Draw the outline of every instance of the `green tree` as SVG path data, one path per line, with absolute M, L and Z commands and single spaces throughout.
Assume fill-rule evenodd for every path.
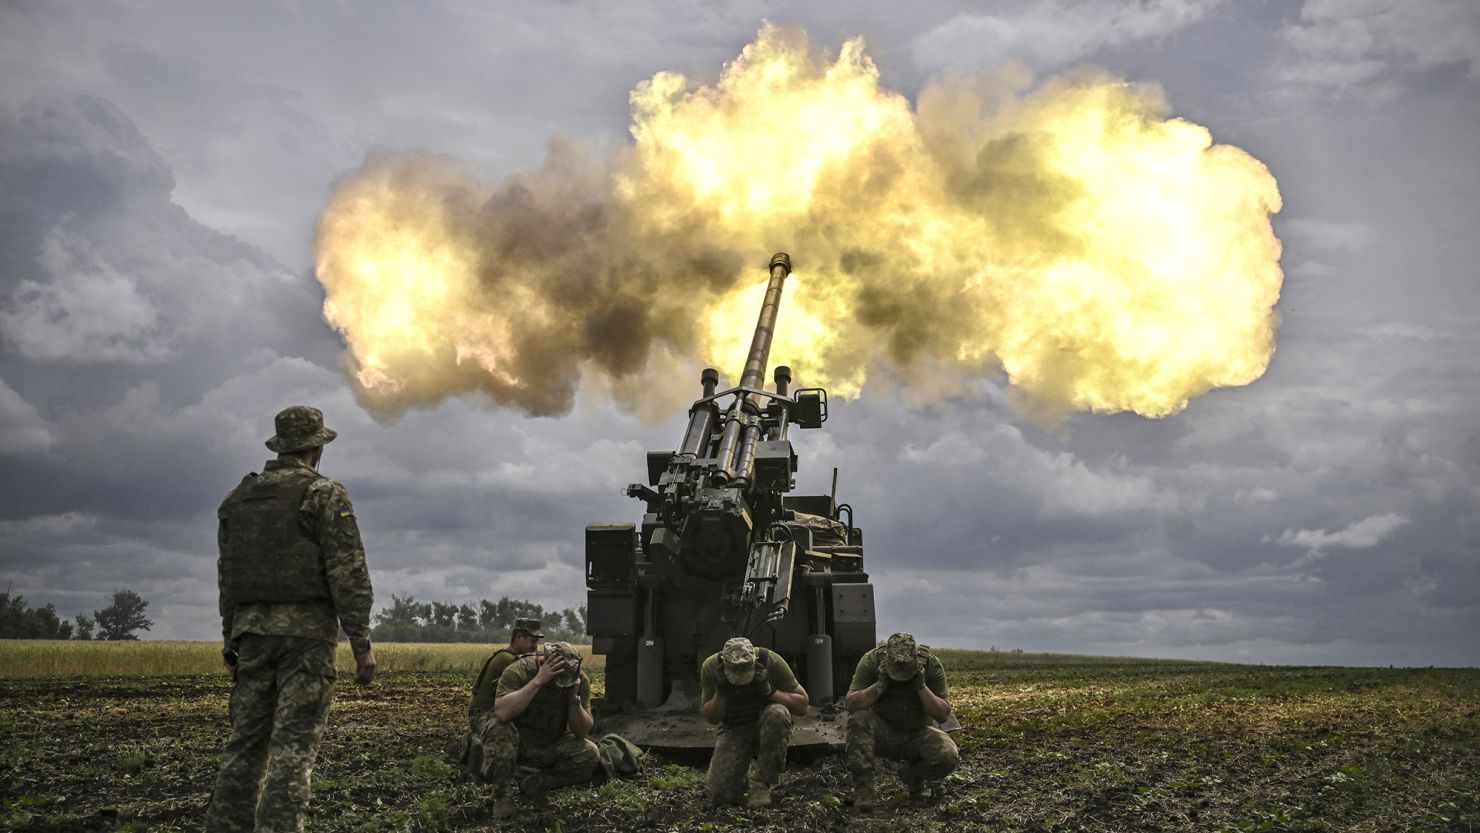
M 416 602 L 413 597 L 392 595 L 390 604 L 375 615 L 372 636 L 378 642 L 431 642 L 438 643 L 461 642 L 503 643 L 509 639 L 514 618 L 533 618 L 541 622 L 547 639 L 589 643 L 589 638 L 585 636 L 585 607 L 546 612 L 540 605 L 524 600 L 511 599 L 506 596 L 494 601 L 483 599 L 476 603 Z
M 15 639 L 70 639 L 73 633 L 73 624 L 58 617 L 54 604 L 48 604 L 34 609 L 27 607 L 23 597 L 18 595 L 12 596 L 8 587 L 6 591 L 0 591 L 0 638 Z
M 500 627 L 500 612 L 496 603 L 484 599 L 479 601 L 478 618 L 478 623 L 481 628 L 488 629 Z
M 420 614 L 422 606 L 410 595 L 403 596 L 392 594 L 392 604 L 382 609 L 375 617 L 376 624 L 372 632 L 373 638 L 380 641 L 417 641 L 421 629 Z
M 95 620 L 79 613 L 75 618 L 74 639 L 86 641 L 94 639 Z
M 458 609 L 456 605 L 449 603 L 431 602 L 431 610 L 430 625 L 451 630 L 455 628 Z
M 29 611 L 24 602 L 24 598 L 20 596 L 12 597 L 8 589 L 0 593 L 0 638 L 10 638 L 15 639 L 28 638 L 29 625 L 28 618 Z
M 66 640 L 71 638 L 73 629 L 72 623 L 61 619 L 57 614 L 53 604 L 48 604 L 30 611 L 36 636 L 33 638 Z
M 457 617 L 457 629 L 461 632 L 470 632 L 479 630 L 478 613 L 470 604 L 463 604 L 458 608 Z
M 99 631 L 98 638 L 113 641 L 124 640 L 136 640 L 135 631 L 151 629 L 153 621 L 143 616 L 149 602 L 132 590 L 119 590 L 114 592 L 112 604 L 102 610 L 94 612 L 94 618 Z

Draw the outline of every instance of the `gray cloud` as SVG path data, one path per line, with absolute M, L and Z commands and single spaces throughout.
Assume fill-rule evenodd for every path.
M 1349 548 L 1360 549 L 1371 548 L 1382 542 L 1396 530 L 1409 523 L 1409 518 L 1397 513 L 1387 513 L 1361 519 L 1337 531 L 1317 530 L 1287 530 L 1280 534 L 1276 543 L 1304 547 L 1313 558 L 1333 548 Z
M 1019 61 L 1038 71 L 1052 70 L 1093 58 L 1105 50 L 1150 41 L 1160 41 L 1199 21 L 1221 4 L 1222 0 L 1155 0 L 1139 3 L 1127 3 L 1102 0 L 1057 0 L 1047 3 L 1025 3 L 998 13 L 963 12 L 919 37 L 913 45 L 916 64 L 932 70 L 977 71 L 1005 61 Z
M 1307 0 L 1302 7 L 1299 20 L 1283 27 L 1279 36 L 1289 51 L 1279 73 L 1285 82 L 1317 92 L 1390 99 L 1418 73 L 1452 66 L 1464 73 L 1471 82 L 1480 81 L 1480 12 L 1468 0 L 1430 0 L 1408 3 L 1387 3 L 1380 0 Z
M 0 427 L 0 454 L 15 454 L 47 451 L 57 443 L 57 438 L 42 418 L 38 410 L 0 378 Z
M 558 606 L 581 603 L 581 530 L 588 521 L 637 520 L 641 507 L 617 491 L 643 475 L 643 451 L 674 446 L 683 414 L 650 424 L 611 407 L 604 392 L 580 391 L 569 416 L 538 420 L 494 409 L 476 395 L 410 411 L 394 425 L 379 425 L 356 405 L 336 360 L 342 346 L 319 317 L 322 297 L 305 269 L 312 221 L 334 176 L 361 163 L 370 147 L 435 150 L 499 175 L 537 161 L 553 134 L 621 142 L 628 89 L 660 68 L 712 79 L 766 17 L 806 25 L 823 44 L 863 31 L 889 85 L 914 91 L 931 71 L 972 71 L 1010 57 L 1034 66 L 1094 59 L 1165 84 L 1173 107 L 1268 163 L 1287 203 L 1275 226 L 1286 248 L 1278 350 L 1266 375 L 1249 387 L 1211 393 L 1167 420 L 1078 415 L 1052 435 L 1026 422 L 992 377 L 924 405 L 884 383 L 837 409 L 824 430 L 796 433 L 802 492 L 826 492 L 833 465 L 866 533 L 883 632 L 910 628 L 933 644 L 1277 662 L 1475 664 L 1480 615 L 1480 371 L 1475 368 L 1480 171 L 1471 148 L 1480 123 L 1474 104 L 1473 11 L 1436 1 L 1383 7 L 1308 3 L 1300 13 L 1254 4 L 1159 3 L 1005 8 L 994 25 L 980 11 L 944 3 L 666 8 L 662 5 L 419 8 L 377 19 L 311 6 L 289 25 L 256 6 L 190 6 L 143 16 L 123 7 L 7 4 L 0 16 L 0 408 L 0 581 L 68 615 L 101 607 L 111 589 L 134 586 L 152 600 L 153 637 L 213 638 L 215 504 L 242 474 L 261 465 L 274 411 L 295 401 L 319 405 L 339 432 L 323 470 L 347 484 L 361 520 L 378 591 L 460 601 L 511 594 Z M 1370 93 L 1389 95 L 1381 112 L 1364 106 Z

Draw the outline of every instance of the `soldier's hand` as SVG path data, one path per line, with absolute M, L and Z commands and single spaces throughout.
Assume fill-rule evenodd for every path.
M 356 682 L 362 686 L 369 686 L 375 677 L 377 665 L 373 650 L 371 649 L 362 654 L 357 654 L 355 658 L 357 667 Z
M 752 684 L 753 689 L 757 696 L 764 700 L 770 697 L 775 690 L 769 678 L 769 674 L 762 672 L 758 670 Z
M 234 682 L 236 681 L 239 661 L 236 651 L 226 650 L 222 653 L 223 659 L 223 664 Z
M 533 678 L 542 686 L 551 683 L 567 666 L 564 658 L 554 654 L 545 654 Z
M 909 680 L 904 683 L 907 688 L 914 691 L 918 691 L 925 687 L 925 675 L 923 671 L 917 671 L 917 673 Z
M 877 679 L 874 687 L 880 695 L 889 688 L 891 681 L 881 664 L 878 670 Z

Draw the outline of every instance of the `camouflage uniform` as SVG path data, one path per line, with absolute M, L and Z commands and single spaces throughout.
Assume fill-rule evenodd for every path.
M 358 656 L 370 651 L 369 624 L 373 592 L 357 525 L 344 488 L 299 460 L 287 458 L 267 462 L 262 473 L 247 476 L 218 511 L 220 609 L 226 653 L 237 658 L 230 708 L 231 729 L 205 823 L 208 833 L 232 831 L 301 831 L 310 791 L 310 772 L 335 687 L 335 647 L 341 627 Z M 317 410 L 296 405 L 277 415 L 277 434 L 267 445 L 279 453 L 309 449 L 334 439 Z M 290 518 L 263 524 L 264 516 L 241 512 L 242 501 L 262 498 L 284 506 L 297 501 Z M 272 557 L 287 550 L 290 562 L 283 572 Z
M 786 753 L 793 726 L 792 714 L 783 704 L 766 701 L 770 691 L 794 692 L 801 690 L 793 671 L 780 655 L 762 648 L 748 654 L 751 679 L 737 685 L 726 669 L 746 665 L 745 654 L 734 643 L 743 642 L 746 650 L 751 648 L 748 640 L 737 638 L 726 643 L 725 650 L 706 658 L 700 669 L 701 703 L 707 703 L 718 690 L 726 696 L 726 712 L 719 730 L 706 779 L 706 793 L 712 805 L 737 803 L 747 792 L 747 773 L 752 759 L 756 762 L 755 782 L 768 788 L 776 784 L 785 766 Z M 730 654 L 740 661 L 732 663 Z M 744 673 L 734 679 L 744 679 Z
M 483 777 L 494 784 L 497 792 L 505 793 L 512 779 L 516 765 L 527 765 L 543 771 L 549 787 L 585 783 L 591 778 L 599 761 L 598 747 L 587 738 L 574 736 L 568 729 L 568 687 L 561 686 L 558 679 L 556 684 L 542 687 L 526 709 L 510 721 L 497 720 L 492 710 L 481 717 L 479 726 L 483 744 Z M 539 667 L 540 656 L 531 653 L 506 666 L 498 681 L 496 697 L 501 698 L 522 689 L 534 676 Z M 590 679 L 584 672 L 578 672 L 577 695 L 583 708 L 590 709 Z M 564 643 L 552 643 L 546 650 L 551 652 Z
M 914 674 L 909 681 L 901 681 L 887 672 L 889 643 L 867 653 L 859 660 L 849 691 L 861 691 L 883 680 L 887 687 L 871 708 L 851 713 L 849 719 L 844 763 L 856 781 L 871 778 L 877 757 L 906 762 L 904 776 L 914 792 L 921 782 L 936 780 L 953 771 L 960 762 L 959 750 L 948 734 L 936 726 L 923 709 Z M 916 648 L 911 637 L 908 641 L 908 652 L 914 655 L 925 685 L 938 697 L 946 699 L 947 691 L 944 669 L 939 660 L 924 646 Z
M 473 686 L 473 692 L 469 706 L 469 731 L 464 743 L 462 763 L 467 773 L 481 780 L 489 780 L 483 764 L 484 751 L 489 735 L 496 730 L 497 721 L 492 712 L 497 694 L 497 687 L 503 672 L 521 656 L 509 648 L 501 648 L 485 661 Z M 537 640 L 543 638 L 540 620 L 525 618 L 517 618 L 513 627 L 514 634 L 525 633 Z

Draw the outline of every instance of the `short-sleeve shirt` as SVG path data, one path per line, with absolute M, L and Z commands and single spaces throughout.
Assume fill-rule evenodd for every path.
M 799 691 L 800 687 L 791 668 L 779 654 L 773 651 L 766 650 L 766 669 L 771 686 L 777 691 L 790 692 Z M 714 696 L 720 677 L 723 673 L 721 656 L 717 653 L 708 657 L 701 666 L 700 672 L 701 694 L 700 703 L 708 702 Z
M 504 670 L 518 658 L 510 649 L 504 648 L 496 652 L 486 660 L 474 684 L 472 697 L 469 708 L 469 716 L 470 724 L 476 724 L 481 717 L 493 708 L 498 683 Z
M 866 653 L 860 660 L 856 667 L 849 691 L 860 691 L 873 685 L 880 677 L 880 649 L 877 648 Z M 938 658 L 931 652 L 926 665 L 926 686 L 941 699 L 947 698 L 947 684 L 943 666 Z
M 526 669 L 526 663 L 516 662 L 511 662 L 504 670 L 498 678 L 495 697 L 500 697 L 519 690 L 533 678 L 536 669 Z M 579 697 L 583 706 L 589 709 L 591 683 L 588 675 L 583 670 L 580 674 L 579 689 Z M 551 687 L 555 687 L 552 682 Z
M 552 683 L 542 687 L 522 713 L 511 721 L 519 730 L 521 741 L 543 746 L 552 744 L 568 733 L 568 703 L 566 690 Z M 496 692 L 498 698 L 522 689 L 537 673 L 537 655 L 527 655 L 508 665 L 500 676 Z M 583 670 L 578 681 L 578 697 L 583 708 L 590 709 L 590 679 Z
M 931 724 L 917 693 L 911 689 L 904 688 L 904 684 L 890 680 L 889 685 L 871 709 L 877 715 L 896 728 L 903 730 L 918 729 Z M 864 654 L 857 665 L 849 690 L 860 691 L 874 685 L 881 677 L 880 658 L 885 648 L 881 646 Z M 924 669 L 926 686 L 937 696 L 943 699 L 947 698 L 947 685 L 943 667 L 939 659 L 930 652 Z

